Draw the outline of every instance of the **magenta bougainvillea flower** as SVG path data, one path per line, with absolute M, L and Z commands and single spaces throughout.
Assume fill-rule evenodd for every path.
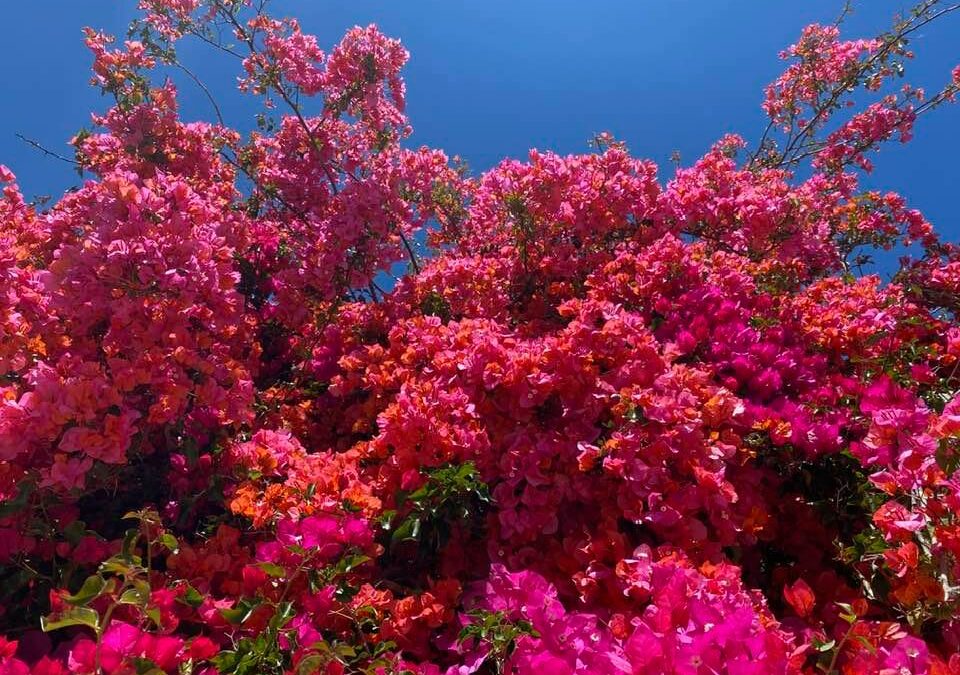
M 666 176 L 605 133 L 590 153 L 568 156 L 536 151 L 474 177 L 439 150 L 410 147 L 402 71 L 408 52 L 374 26 L 354 28 L 328 50 L 292 20 L 269 17 L 260 3 L 220 0 L 141 0 L 142 15 L 125 43 L 88 29 L 94 83 L 113 100 L 72 143 L 84 183 L 45 208 L 25 202 L 11 170 L 0 166 L 0 636 L 0 673 L 395 674 L 870 673 L 960 674 L 960 252 L 899 195 L 862 187 L 872 151 L 885 142 L 908 142 L 924 113 L 957 97 L 960 66 L 934 94 L 890 84 L 909 58 L 908 36 L 958 7 L 928 0 L 876 39 L 842 40 L 839 26 L 809 26 L 782 55 L 786 70 L 764 92 L 770 128 L 756 148 L 734 134 L 720 139 L 702 158 Z M 237 58 L 240 89 L 265 104 L 258 131 L 244 135 L 219 120 L 187 123 L 178 114 L 176 85 L 155 71 L 183 72 L 176 47 L 195 39 Z M 863 271 L 875 250 L 907 252 L 891 281 Z

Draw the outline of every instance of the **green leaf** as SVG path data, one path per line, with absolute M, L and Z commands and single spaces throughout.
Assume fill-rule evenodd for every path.
M 383 530 L 388 531 L 391 529 L 393 520 L 397 514 L 397 510 L 388 510 L 383 512 L 379 519 L 380 525 Z
M 269 626 L 274 633 L 284 626 L 292 619 L 295 614 L 293 603 L 288 601 L 280 604 L 277 608 L 275 615 L 270 619 Z
M 340 584 L 336 589 L 334 597 L 340 602 L 348 602 L 360 592 L 360 590 L 356 585 L 348 584 Z
M 338 573 L 346 574 L 358 567 L 371 560 L 369 556 L 358 554 L 343 557 L 337 564 L 336 569 Z
M 135 556 L 133 560 L 127 560 L 120 556 L 115 556 L 101 563 L 98 570 L 101 574 L 114 574 L 122 576 L 130 577 L 144 571 L 135 563 L 139 562 L 139 558 Z
M 279 565 L 273 563 L 266 562 L 256 565 L 272 578 L 284 578 L 287 574 L 286 569 Z
M 392 652 L 397 649 L 397 645 L 394 641 L 386 640 L 376 644 L 373 649 L 373 654 L 375 657 Z
M 241 599 L 235 608 L 221 609 L 220 614 L 229 622 L 238 625 L 244 623 L 260 605 L 262 601 L 256 600 Z
M 182 599 L 183 602 L 195 609 L 199 607 L 203 603 L 204 599 L 203 595 L 198 590 L 192 586 L 188 585 L 185 593 Z
M 86 525 L 83 521 L 77 520 L 69 524 L 63 531 L 64 538 L 72 545 L 78 544 L 79 542 L 86 533 Z
M 816 650 L 821 653 L 828 652 L 833 649 L 836 645 L 836 640 L 830 640 L 825 642 L 821 642 L 817 640 L 813 640 L 813 645 Z
M 132 588 L 128 589 L 122 593 L 118 601 L 121 604 L 126 604 L 139 606 L 143 607 L 147 604 L 150 598 L 150 587 L 148 583 L 144 581 L 137 581 Z
M 160 611 L 157 607 L 148 607 L 143 610 L 149 619 L 158 627 L 160 627 L 162 619 Z
M 856 622 L 858 618 L 851 604 L 838 602 L 836 604 L 842 611 L 838 616 L 851 625 Z
M 413 541 L 418 539 L 420 533 L 421 523 L 420 518 L 414 516 L 404 520 L 398 528 L 392 533 L 391 542 L 395 544 L 406 541 Z
M 161 521 L 158 512 L 152 508 L 148 508 L 137 511 L 128 512 L 122 516 L 122 519 L 127 520 L 138 520 L 144 523 L 159 525 Z
M 313 673 L 322 672 L 322 667 L 328 662 L 329 657 L 316 654 L 313 654 L 302 659 L 297 666 L 297 675 L 312 675 Z
M 236 608 L 222 609 L 220 611 L 221 616 L 230 623 L 236 625 L 240 625 L 249 617 L 250 613 L 249 609 L 240 607 Z
M 309 650 L 318 652 L 322 654 L 327 654 L 331 653 L 331 646 L 325 641 L 321 640 L 311 644 L 309 647 Z
M 136 548 L 140 537 L 140 533 L 139 529 L 130 529 L 127 530 L 123 540 L 121 551 L 121 555 L 127 560 L 131 560 L 136 557 Z
M 357 655 L 356 651 L 351 645 L 344 643 L 340 643 L 335 648 L 335 652 L 340 656 L 344 658 L 355 658 Z
M 63 597 L 67 603 L 77 606 L 84 606 L 104 593 L 107 586 L 106 582 L 100 575 L 92 575 L 86 579 L 80 589 L 74 594 Z
M 48 617 L 41 617 L 41 628 L 44 632 L 48 632 L 71 626 L 86 626 L 99 633 L 100 615 L 93 609 L 86 607 L 72 607 L 55 619 Z
M 349 500 L 347 499 L 342 501 L 341 505 L 345 512 L 350 513 L 358 513 L 362 511 L 362 509 L 359 505 L 355 504 Z
M 137 657 L 133 659 L 137 675 L 164 675 L 164 671 L 159 668 L 154 662 L 147 658 Z
M 172 552 L 176 553 L 179 549 L 179 543 L 175 536 L 169 533 L 165 533 L 159 536 L 160 543 Z

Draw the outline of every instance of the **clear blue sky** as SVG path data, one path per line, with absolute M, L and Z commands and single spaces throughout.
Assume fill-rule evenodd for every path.
M 326 50 L 353 24 L 378 23 L 386 33 L 401 38 L 413 56 L 406 71 L 409 114 L 415 129 L 413 142 L 442 148 L 467 160 L 474 171 L 486 169 L 505 156 L 523 157 L 531 146 L 565 153 L 586 151 L 586 141 L 597 131 L 608 130 L 628 144 L 635 155 L 657 160 L 666 178 L 674 149 L 689 164 L 725 132 L 736 132 L 755 140 L 763 128 L 762 89 L 782 68 L 776 54 L 795 39 L 803 25 L 833 20 L 842 0 L 593 0 L 443 0 L 381 1 L 275 0 L 275 12 L 300 17 L 304 30 L 315 33 Z M 26 195 L 58 194 L 78 180 L 69 166 L 42 155 L 15 138 L 17 131 L 58 150 L 82 126 L 89 126 L 89 111 L 105 109 L 106 103 L 88 84 L 90 57 L 82 43 L 81 26 L 88 25 L 122 34 L 134 11 L 135 0 L 33 0 L 4 6 L 5 77 L 0 122 L 0 161 L 17 172 Z M 960 104 L 924 117 L 912 144 L 886 147 L 878 157 L 870 186 L 901 191 L 949 240 L 960 240 L 957 198 L 960 187 Z M 933 91 L 960 60 L 960 14 L 928 27 L 913 45 L 918 55 L 909 71 L 912 81 Z M 214 88 L 230 122 L 248 129 L 250 106 L 234 93 L 237 67 L 200 45 L 181 46 L 181 55 Z M 887 0 L 861 0 L 845 29 L 848 36 L 869 36 L 888 26 L 892 15 L 909 4 Z M 188 81 L 180 83 L 183 112 L 186 119 L 212 118 L 208 103 Z

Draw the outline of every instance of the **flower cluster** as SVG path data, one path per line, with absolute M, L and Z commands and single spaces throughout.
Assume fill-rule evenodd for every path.
M 780 54 L 782 59 L 795 60 L 776 81 L 767 87 L 764 110 L 776 124 L 789 127 L 793 121 L 818 104 L 826 88 L 852 80 L 868 60 L 880 50 L 882 43 L 879 39 L 863 39 L 841 42 L 839 27 L 813 24 L 804 29 L 798 42 Z M 814 118 L 802 121 L 808 124 L 815 123 Z
M 141 0 L 145 18 L 122 49 L 89 30 L 96 82 L 116 103 L 72 140 L 85 182 L 45 209 L 25 202 L 9 169 L 0 169 L 0 636 L 0 673 L 409 674 L 419 675 L 627 673 L 960 673 L 960 246 L 941 241 L 931 225 L 900 196 L 861 188 L 867 152 L 896 136 L 906 141 L 928 105 L 914 88 L 837 119 L 842 99 L 858 87 L 874 93 L 903 65 L 905 37 L 940 13 L 932 0 L 879 39 L 841 41 L 837 27 L 810 26 L 784 56 L 794 62 L 766 91 L 765 111 L 787 137 L 748 154 L 745 140 L 731 135 L 665 180 L 606 133 L 594 153 L 567 156 L 536 151 L 471 178 L 437 149 L 410 149 L 401 72 L 408 53 L 374 26 L 354 29 L 327 51 L 294 20 L 270 18 L 259 3 L 219 0 Z M 238 57 L 242 90 L 266 100 L 258 130 L 245 136 L 227 125 L 181 121 L 173 83 L 153 84 L 152 66 L 177 64 L 177 44 L 196 37 Z M 862 272 L 872 250 L 911 250 L 891 283 Z M 931 102 L 949 101 L 960 71 Z

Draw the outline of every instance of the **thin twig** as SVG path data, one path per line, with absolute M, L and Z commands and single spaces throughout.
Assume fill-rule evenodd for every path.
M 909 22 L 875 54 L 865 62 L 857 71 L 853 77 L 852 82 L 856 82 L 868 69 L 874 63 L 887 55 L 895 45 L 900 43 L 904 38 L 937 19 L 960 8 L 960 3 L 944 8 L 925 17 L 917 23 Z M 795 164 L 799 159 L 795 156 L 790 158 L 791 151 L 796 155 L 803 152 L 803 145 L 797 145 L 801 140 L 815 132 L 816 125 L 827 113 L 850 86 L 851 80 L 847 79 L 835 89 L 826 105 L 819 108 L 818 112 L 800 134 L 789 143 L 783 154 L 783 160 L 781 164 Z M 925 9 L 931 9 L 936 2 L 931 2 Z
M 854 3 L 853 0 L 847 0 L 841 12 L 833 24 L 834 28 L 839 28 L 840 26 L 853 11 L 854 7 Z
M 293 112 L 314 150 L 319 152 L 322 146 L 303 114 L 298 104 L 292 99 L 287 91 L 280 82 L 274 82 L 271 86 Z M 214 0 L 214 4 L 221 14 L 234 28 L 238 38 L 244 42 L 252 55 L 258 55 L 259 51 L 256 46 L 255 37 L 248 32 L 234 15 L 221 4 L 220 0 Z M 332 192 L 336 195 L 339 191 L 335 177 L 328 166 L 322 162 L 321 166 L 327 176 Z
M 913 112 L 915 118 L 918 118 L 936 107 L 947 99 L 948 91 L 942 91 L 928 101 L 916 108 Z M 806 145 L 808 149 L 795 155 L 791 161 L 796 163 L 818 154 L 829 147 L 829 143 L 825 141 Z M 870 151 L 874 145 L 880 145 L 872 140 L 870 143 L 853 145 L 853 149 L 856 154 L 862 154 Z
M 842 95 L 868 71 L 871 66 L 888 55 L 890 51 L 906 37 L 939 18 L 960 9 L 960 3 L 953 4 L 931 13 L 927 13 L 936 5 L 938 0 L 928 0 L 918 6 L 922 8 L 913 18 L 898 25 L 896 33 L 887 39 L 883 47 L 861 64 L 856 71 L 835 86 L 826 105 L 816 106 L 816 112 L 808 124 L 794 137 L 791 132 L 777 166 L 791 166 L 819 150 L 810 151 L 805 141 L 815 132 L 817 125 L 834 107 Z M 748 162 L 748 166 L 752 166 L 759 156 L 774 125 L 772 119 L 761 137 L 758 147 Z M 845 6 L 834 25 L 838 26 L 854 8 L 851 0 Z
M 226 127 L 225 121 L 220 108 L 215 98 L 207 86 L 188 68 L 179 61 L 174 60 L 171 64 L 186 74 L 203 92 L 213 107 L 215 114 L 221 127 Z
M 407 239 L 402 232 L 399 232 L 399 236 L 405 247 L 407 251 L 413 268 L 416 274 L 420 274 L 420 267 L 418 263 L 416 255 Z
M 287 209 L 302 220 L 307 221 L 307 213 L 290 203 L 278 192 L 274 194 L 269 194 L 268 192 L 253 173 L 239 161 L 229 155 L 225 150 L 220 150 L 220 156 L 231 165 L 243 173 L 253 184 L 258 189 L 266 196 L 279 202 Z
M 230 47 L 222 43 L 208 37 L 198 30 L 189 30 L 188 34 L 192 35 L 211 46 L 229 55 L 241 60 L 245 59 L 244 55 L 234 50 Z
M 19 133 L 15 133 L 17 138 L 38 150 L 42 152 L 46 155 L 77 166 L 81 166 L 81 163 L 75 159 L 70 158 L 60 154 L 45 147 L 37 141 L 26 137 Z

